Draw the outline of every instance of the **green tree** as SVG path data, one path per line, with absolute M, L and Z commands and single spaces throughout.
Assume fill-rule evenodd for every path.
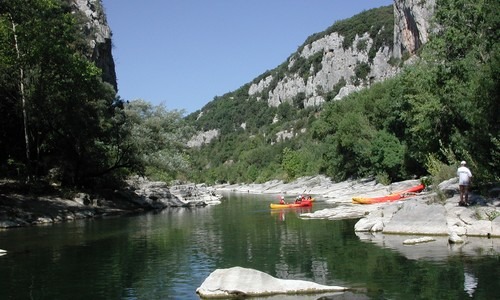
M 426 143 L 418 147 L 421 154 L 432 153 L 439 155 L 439 140 L 443 143 L 444 147 L 453 149 L 457 157 L 465 157 L 470 154 L 480 173 L 478 177 L 482 177 L 486 180 L 498 179 L 497 162 L 495 158 L 500 150 L 495 142 L 500 133 L 498 114 L 500 101 L 499 80 L 499 36 L 500 18 L 498 14 L 500 2 L 492 0 L 479 1 L 461 0 L 457 1 L 443 0 L 438 2 L 438 8 L 436 12 L 436 22 L 443 28 L 432 37 L 422 53 L 423 60 L 419 66 L 404 75 L 405 87 L 414 91 L 407 93 L 410 106 L 406 117 L 411 133 L 419 137 L 418 142 Z
M 371 168 L 375 173 L 386 173 L 391 181 L 399 180 L 405 178 L 404 166 L 405 150 L 404 146 L 395 136 L 384 130 L 376 132 L 371 144 L 370 158 Z
M 290 180 L 295 179 L 297 175 L 301 174 L 302 171 L 304 167 L 304 163 L 301 158 L 299 153 L 289 148 L 284 148 L 283 150 L 282 163 L 282 167 L 284 171 L 285 171 L 288 179 Z
M 175 178 L 178 173 L 185 173 L 190 164 L 186 153 L 187 138 L 194 132 L 184 123 L 183 116 L 184 112 L 176 110 L 169 111 L 162 105 L 154 106 L 147 102 L 142 100 L 136 100 L 124 105 L 125 121 L 124 126 L 129 128 L 130 133 L 122 143 L 132 150 L 135 157 L 136 165 L 140 167 L 139 172 L 157 179 L 161 179 L 167 181 Z
M 129 161 L 122 155 L 123 151 L 113 152 L 109 150 L 120 144 L 116 140 L 117 125 L 114 116 L 119 113 L 121 108 L 115 97 L 116 93 L 111 85 L 103 82 L 101 78 L 101 70 L 92 63 L 86 55 L 89 51 L 89 44 L 82 34 L 81 27 L 67 2 L 52 0 L 7 0 L 0 2 L 0 37 L 2 41 L 0 48 L 0 69 L 6 72 L 13 83 L 7 83 L 6 77 L 1 77 L 1 96 L 5 99 L 0 107 L 0 114 L 17 126 L 7 126 L 1 135 L 12 139 L 12 146 L 8 145 L 2 152 L 3 158 L 9 158 L 26 166 L 27 174 L 36 178 L 41 178 L 51 170 L 57 170 L 59 180 L 68 185 L 90 184 L 98 177 L 129 165 Z M 21 156 L 20 145 L 25 146 L 27 155 Z M 24 128 L 27 138 L 19 128 Z M 24 126 L 22 120 L 25 113 Z

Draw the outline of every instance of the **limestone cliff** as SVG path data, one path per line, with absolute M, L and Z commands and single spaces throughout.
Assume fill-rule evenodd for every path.
M 434 12 L 436 4 L 436 0 L 394 0 L 394 7 L 395 22 L 394 35 L 394 57 L 401 58 L 404 53 L 411 55 L 415 54 L 420 47 L 428 41 L 428 37 L 431 30 L 431 22 Z
M 415 54 L 419 47 L 428 41 L 431 19 L 434 12 L 435 0 L 395 0 L 393 5 L 394 17 L 394 36 L 393 45 L 376 43 L 377 36 L 366 32 L 358 32 L 351 44 L 346 44 L 346 37 L 338 32 L 332 32 L 310 43 L 303 46 L 299 52 L 291 56 L 286 63 L 287 71 L 278 81 L 275 77 L 281 75 L 277 72 L 273 72 L 250 85 L 248 92 L 249 96 L 267 100 L 269 106 L 278 106 L 282 103 L 294 101 L 297 97 L 302 97 L 303 107 L 319 106 L 326 101 L 327 93 L 335 92 L 334 100 L 338 100 L 352 92 L 368 86 L 375 82 L 382 81 L 395 75 L 400 71 L 399 65 L 394 63 L 402 58 L 402 53 Z M 292 71 L 298 60 L 311 60 L 311 57 L 321 61 L 317 64 L 311 64 L 308 76 L 304 76 L 297 72 Z M 360 75 L 360 70 L 365 70 L 365 74 Z M 377 28 L 380 33 L 385 28 Z
M 304 107 L 318 106 L 325 102 L 325 95 L 340 83 L 344 83 L 338 94 L 346 95 L 346 91 L 353 91 L 359 88 L 395 75 L 400 69 L 396 66 L 392 66 L 389 62 L 392 56 L 392 52 L 388 44 L 376 50 L 376 54 L 371 62 L 368 53 L 374 45 L 373 40 L 367 32 L 355 37 L 351 45 L 345 49 L 343 45 L 344 37 L 334 32 L 303 47 L 302 51 L 289 59 L 287 68 L 291 70 L 298 59 L 306 59 L 319 53 L 322 57 L 318 70 L 312 70 L 311 75 L 305 78 L 297 73 L 287 73 L 268 93 L 267 99 L 269 106 L 277 106 L 284 102 L 289 101 L 301 93 L 305 94 Z M 249 87 L 249 96 L 253 96 L 263 92 L 273 81 L 273 74 L 253 84 Z M 359 79 L 356 75 L 356 69 L 362 65 L 368 66 L 370 70 L 366 78 Z M 358 47 L 362 42 L 365 47 Z
M 107 23 L 101 0 L 68 0 L 75 13 L 80 13 L 84 18 L 84 25 L 82 29 L 90 44 L 91 51 L 88 58 L 95 62 L 98 67 L 102 69 L 103 73 L 103 80 L 109 83 L 117 90 L 117 81 L 114 60 L 112 54 L 112 46 L 111 31 Z
M 413 62 L 409 58 L 418 54 L 418 49 L 428 41 L 436 0 L 394 0 L 394 5 L 365 11 L 349 19 L 337 22 L 323 32 L 311 35 L 298 50 L 283 63 L 272 70 L 266 72 L 238 90 L 237 101 L 253 102 L 273 109 L 287 102 L 298 109 L 310 107 L 320 108 L 326 101 L 335 101 L 378 82 L 383 81 L 398 74 L 404 65 Z M 193 117 L 202 129 L 189 143 L 189 147 L 198 147 L 208 143 L 225 134 L 222 128 L 231 128 L 235 131 L 246 130 L 248 119 L 256 116 L 241 115 L 244 110 L 235 110 L 235 116 L 230 109 L 226 111 L 226 118 L 220 119 L 214 105 L 207 105 Z M 299 132 L 293 128 L 284 128 L 284 131 L 274 132 L 266 138 L 274 142 L 282 141 L 296 136 Z M 216 101 L 234 101 L 233 94 L 229 93 Z M 278 122 L 279 118 L 275 115 L 272 123 Z M 236 105 L 232 104 L 222 105 L 227 107 Z M 265 122 L 272 122 L 266 118 Z

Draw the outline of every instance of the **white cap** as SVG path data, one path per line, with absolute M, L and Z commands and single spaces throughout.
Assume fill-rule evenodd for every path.
M 466 161 L 461 161 L 461 165 L 465 165 L 466 163 Z

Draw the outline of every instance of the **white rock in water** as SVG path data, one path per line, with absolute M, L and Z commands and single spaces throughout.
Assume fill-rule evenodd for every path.
M 404 243 L 402 244 L 409 245 L 423 243 L 434 241 L 437 239 L 430 237 L 422 237 L 420 238 L 408 239 L 402 242 Z
M 224 269 L 218 269 L 210 274 L 196 291 L 202 298 L 217 298 L 251 296 L 267 296 L 281 294 L 297 294 L 334 292 L 344 291 L 348 288 L 337 286 L 328 286 L 301 280 L 291 280 L 279 279 L 257 270 L 239 267 Z
M 464 240 L 455 232 L 451 232 L 448 239 L 449 243 L 456 244 L 464 243 Z

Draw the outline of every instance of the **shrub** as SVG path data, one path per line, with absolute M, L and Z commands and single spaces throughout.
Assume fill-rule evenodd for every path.
M 362 39 L 358 41 L 356 47 L 357 51 L 361 52 L 362 51 L 366 51 L 368 44 L 366 39 Z
M 369 73 L 371 69 L 370 65 L 366 62 L 362 62 L 357 64 L 354 70 L 355 73 L 357 78 L 365 80 Z
M 437 194 L 438 198 L 437 200 L 441 202 L 445 201 L 446 198 L 444 194 L 438 189 L 438 185 L 442 182 L 456 176 L 456 166 L 446 164 L 442 162 L 433 154 L 429 154 L 426 159 L 426 163 L 425 165 L 427 170 L 431 177 L 432 189 Z

